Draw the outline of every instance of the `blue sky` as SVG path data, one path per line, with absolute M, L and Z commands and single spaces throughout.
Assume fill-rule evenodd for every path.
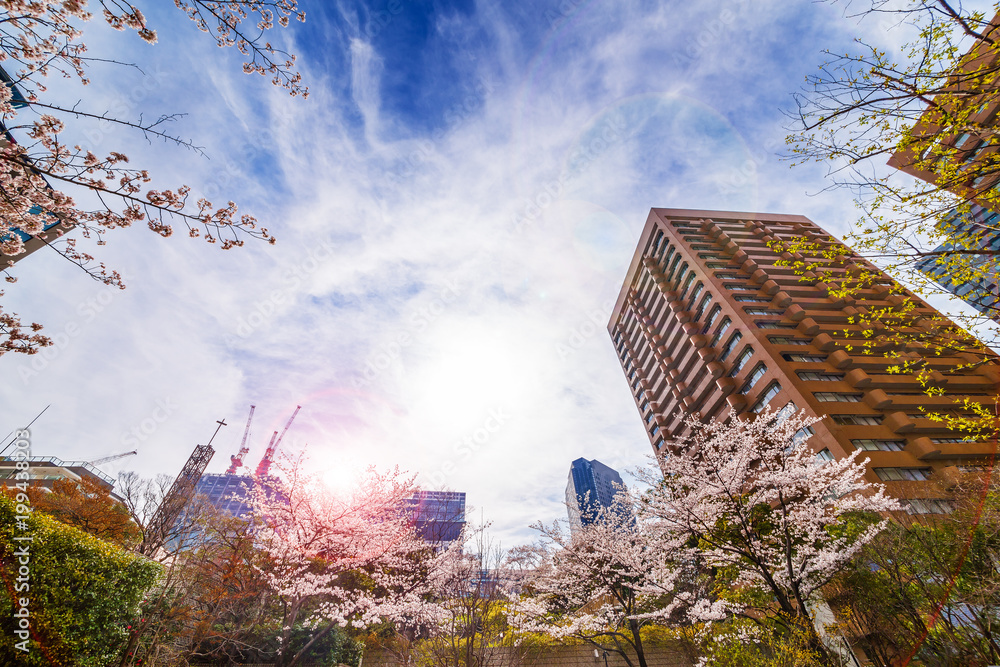
M 801 213 L 840 235 L 856 216 L 846 192 L 826 192 L 822 168 L 793 168 L 778 159 L 792 93 L 823 60 L 822 49 L 844 51 L 858 34 L 892 49 L 903 37 L 841 16 L 839 6 L 812 2 L 645 2 L 303 2 L 308 21 L 271 36 L 297 55 L 311 97 L 293 100 L 260 77 L 242 75 L 238 53 L 217 49 L 171 6 L 146 10 L 161 39 L 154 47 L 94 24 L 86 33 L 91 52 L 139 64 L 143 70 L 95 67 L 92 86 L 53 85 L 53 96 L 132 114 L 185 113 L 173 128 L 205 149 L 205 156 L 111 129 L 74 125 L 66 134 L 96 150 L 122 150 L 151 171 L 159 188 L 185 183 L 214 201 L 236 200 L 279 237 L 276 247 L 254 244 L 228 253 L 178 234 L 166 241 L 140 228 L 111 233 L 101 259 L 127 276 L 128 290 L 110 292 L 53 254 L 38 253 L 18 266 L 19 283 L 8 288 L 4 304 L 62 337 L 45 355 L 0 357 L 0 430 L 14 429 L 51 404 L 32 432 L 35 455 L 87 460 L 138 447 L 139 455 L 105 467 L 175 475 L 193 448 L 226 419 L 210 471 L 221 472 L 238 446 L 249 404 L 257 404 L 249 461 L 255 466 L 270 436 L 298 404 L 304 407 L 284 443 L 291 452 L 307 447 L 316 471 L 337 485 L 368 465 L 401 465 L 429 485 L 463 490 L 507 546 L 531 538 L 530 522 L 566 517 L 562 499 L 571 460 L 593 457 L 624 472 L 645 462 L 650 447 L 604 328 L 650 206 Z

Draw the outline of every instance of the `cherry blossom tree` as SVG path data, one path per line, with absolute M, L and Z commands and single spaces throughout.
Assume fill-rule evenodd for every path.
M 0 113 L 4 134 L 0 140 L 0 272 L 9 283 L 16 279 L 9 273 L 16 257 L 24 253 L 27 239 L 39 240 L 105 284 L 124 287 L 120 275 L 77 246 L 77 239 L 59 238 L 74 227 L 82 237 L 103 245 L 108 231 L 143 223 L 160 236 L 171 236 L 175 224 L 182 224 L 189 234 L 228 249 L 242 246 L 247 237 L 274 243 L 274 237 L 251 216 L 241 213 L 233 200 L 220 206 L 194 196 L 189 185 L 153 189 L 149 170 L 131 164 L 127 155 L 117 151 L 95 154 L 96 147 L 66 144 L 61 135 L 69 123 L 99 121 L 133 129 L 149 139 L 160 139 L 198 150 L 194 144 L 167 132 L 164 125 L 178 117 L 172 114 L 152 120 L 120 118 L 82 102 L 68 108 L 52 103 L 46 93 L 52 79 L 74 78 L 87 85 L 91 61 L 115 62 L 89 56 L 81 27 L 93 17 L 86 0 L 10 0 L 0 5 L 0 62 L 6 71 L 0 90 Z M 264 39 L 265 32 L 277 25 L 287 26 L 291 17 L 304 20 L 295 0 L 176 0 L 174 4 L 220 47 L 236 47 L 245 58 L 244 72 L 271 76 L 271 82 L 295 95 L 307 95 L 291 56 Z M 38 324 L 24 325 L 16 314 L 0 310 L 0 355 L 9 352 L 33 353 L 51 343 Z M 157 36 L 140 9 L 126 0 L 101 0 L 101 18 L 118 31 L 133 30 L 147 43 L 155 44 Z
M 568 535 L 558 522 L 548 525 L 539 523 L 532 526 L 543 537 L 537 553 L 538 563 L 525 580 L 525 594 L 512 606 L 511 621 L 520 632 L 541 632 L 558 639 L 576 639 L 621 656 L 627 665 L 647 666 L 641 635 L 641 627 L 670 616 L 675 611 L 675 591 L 685 586 L 681 580 L 692 572 L 647 538 L 651 535 L 633 513 L 634 499 L 625 490 L 617 495 L 615 504 L 610 509 L 600 508 L 592 522 Z
M 385 621 L 427 625 L 436 621 L 440 610 L 429 598 L 437 556 L 418 536 L 403 501 L 414 492 L 413 479 L 396 469 L 382 473 L 370 468 L 349 496 L 335 494 L 305 471 L 301 459 L 285 467 L 283 481 L 271 477 L 256 484 L 251 494 L 256 538 L 270 561 L 263 571 L 283 610 L 279 664 L 293 667 L 312 646 L 335 627 L 360 629 Z M 292 656 L 289 650 L 290 632 L 298 622 L 317 628 L 310 641 Z
M 466 527 L 461 539 L 440 555 L 430 573 L 431 595 L 440 610 L 435 624 L 419 629 L 424 637 L 416 642 L 395 642 L 401 648 L 411 648 L 408 652 L 395 651 L 403 664 L 432 664 L 438 667 L 465 667 L 479 665 L 496 665 L 514 660 L 523 665 L 532 648 L 510 625 L 507 614 L 511 597 L 521 582 L 517 565 L 503 549 L 488 535 L 489 524 Z
M 652 489 L 638 500 L 637 509 L 645 530 L 644 541 L 677 562 L 697 564 L 698 571 L 715 573 L 715 596 L 700 596 L 694 591 L 678 590 L 676 600 L 686 603 L 685 612 L 690 623 L 711 623 L 733 619 L 750 619 L 760 626 L 765 618 L 795 633 L 805 632 L 821 663 L 831 664 L 833 660 L 812 625 L 814 605 L 820 600 L 820 591 L 886 527 L 888 514 L 902 509 L 898 501 L 885 495 L 883 486 L 865 481 L 865 461 L 859 460 L 860 449 L 839 460 L 825 460 L 809 447 L 810 425 L 819 420 L 801 413 L 764 411 L 753 418 L 736 417 L 724 422 L 690 420 L 691 435 L 672 440 L 655 470 L 646 470 L 643 476 Z

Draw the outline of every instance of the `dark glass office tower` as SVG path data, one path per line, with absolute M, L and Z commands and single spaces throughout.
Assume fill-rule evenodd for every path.
M 576 530 L 593 522 L 599 508 L 607 508 L 611 506 L 615 496 L 624 486 L 622 479 L 618 472 L 599 461 L 580 458 L 571 463 L 566 492 L 566 500 L 571 530 Z
M 978 310 L 996 319 L 1000 318 L 1000 260 L 991 253 L 1000 251 L 1000 214 L 973 203 L 967 213 L 954 212 L 946 223 L 956 236 L 963 238 L 974 237 L 982 241 L 983 255 L 972 255 L 968 257 L 968 271 L 977 275 L 976 280 L 966 280 L 953 274 L 955 266 L 954 258 L 948 259 L 949 265 L 939 263 L 939 256 L 931 255 L 915 264 L 916 268 L 950 292 L 961 298 Z M 936 247 L 933 251 L 941 253 L 954 250 L 964 253 L 968 249 L 948 243 Z
M 404 501 L 406 509 L 410 512 L 419 536 L 426 541 L 437 546 L 447 546 L 460 538 L 465 524 L 466 492 L 418 491 L 413 496 Z

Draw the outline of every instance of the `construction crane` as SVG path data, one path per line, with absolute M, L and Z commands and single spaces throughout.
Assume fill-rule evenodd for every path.
M 243 458 L 249 451 L 247 444 L 251 423 L 255 408 L 255 406 L 251 404 L 249 414 L 239 452 L 235 456 L 231 455 L 231 464 L 224 474 L 235 474 L 238 468 L 243 467 Z
M 129 456 L 137 455 L 137 450 L 111 455 L 87 462 L 90 464 L 95 466 Z
M 287 431 L 301 408 L 301 406 L 297 406 L 291 417 L 289 419 L 279 437 L 276 430 L 273 435 L 267 449 L 256 470 L 256 477 L 262 478 L 267 476 L 272 460 L 274 454 Z
M 194 496 L 197 484 L 215 452 L 211 444 L 221 427 L 227 425 L 221 420 L 218 427 L 207 445 L 197 445 L 174 482 L 163 498 L 149 522 L 139 549 L 141 555 L 151 556 L 167 543 L 175 525 Z

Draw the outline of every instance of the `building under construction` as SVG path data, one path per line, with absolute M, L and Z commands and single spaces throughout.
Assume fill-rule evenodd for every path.
M 164 543 L 168 550 L 175 550 L 196 544 L 201 531 L 192 510 L 192 502 L 197 500 L 194 507 L 204 504 L 237 518 L 247 517 L 251 510 L 251 494 L 258 484 L 265 484 L 274 477 L 270 474 L 270 467 L 277 449 L 301 408 L 298 405 L 281 432 L 274 431 L 264 455 L 252 475 L 239 471 L 244 467 L 244 458 L 249 451 L 248 443 L 255 407 L 252 404 L 238 453 L 230 457 L 230 465 L 224 474 L 204 474 L 211 455 L 207 457 L 197 449 L 174 484 L 183 486 L 176 494 L 171 491 L 163 501 L 165 525 L 171 525 L 170 535 Z

